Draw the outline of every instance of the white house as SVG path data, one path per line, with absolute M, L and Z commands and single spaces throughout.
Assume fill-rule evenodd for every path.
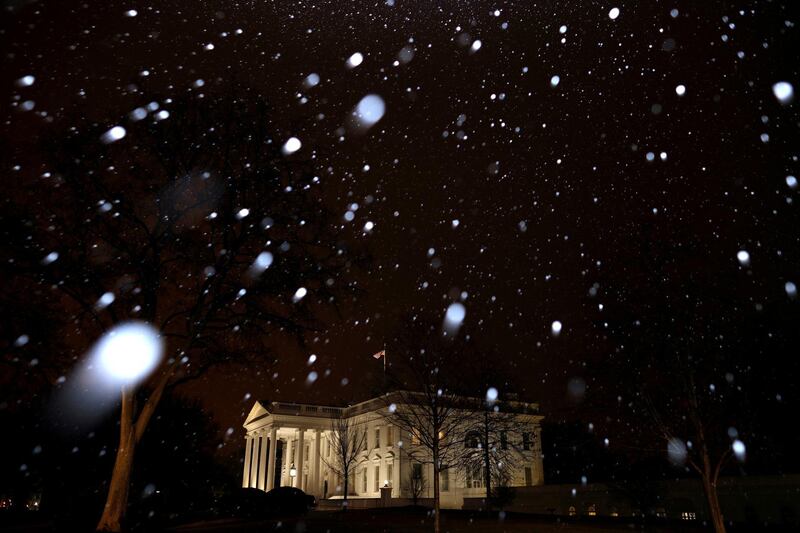
M 283 402 L 255 402 L 243 425 L 246 431 L 246 442 L 242 485 L 267 491 L 279 486 L 295 486 L 320 499 L 341 498 L 343 484 L 329 464 L 336 464 L 336 454 L 331 445 L 332 420 L 342 417 L 347 418 L 366 431 L 366 442 L 356 461 L 357 465 L 349 482 L 349 498 L 353 506 L 387 505 L 386 501 L 381 502 L 381 487 L 385 497 L 392 496 L 388 505 L 406 505 L 412 496 L 408 482 L 413 472 L 426 478 L 426 491 L 421 497 L 432 497 L 432 465 L 419 463 L 410 452 L 416 444 L 414 435 L 401 431 L 387 416 L 387 397 L 379 397 L 344 408 Z M 520 430 L 515 435 L 502 438 L 520 440 L 512 443 L 519 456 L 507 486 L 527 486 L 543 484 L 540 423 L 543 417 L 538 414 L 538 403 L 506 402 L 507 409 L 513 412 L 513 422 Z M 465 497 L 483 497 L 486 492 L 482 476 L 477 472 L 460 472 L 455 468 L 440 473 L 441 507 L 446 508 L 462 508 Z M 475 446 L 473 439 L 461 437 L 464 447 Z

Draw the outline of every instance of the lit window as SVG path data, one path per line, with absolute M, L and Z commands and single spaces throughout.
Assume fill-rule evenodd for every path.
M 568 510 L 568 515 L 571 516 L 576 516 L 577 514 L 576 509 L 574 506 L 570 506 Z
M 696 513 L 694 512 L 685 511 L 681 513 L 681 519 L 684 520 L 688 521 L 692 521 L 696 520 Z
M 387 445 L 390 446 L 394 446 L 393 432 L 393 428 L 390 426 L 388 427 L 387 428 Z
M 590 516 L 596 516 L 597 514 L 596 507 L 594 504 L 590 504 L 587 508 L 587 515 Z
M 420 445 L 420 438 L 418 433 L 417 430 L 412 430 L 411 435 L 411 444 L 414 445 Z

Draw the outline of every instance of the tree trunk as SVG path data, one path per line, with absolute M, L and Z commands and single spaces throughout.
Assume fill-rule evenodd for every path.
M 484 412 L 485 417 L 484 426 L 484 468 L 486 492 L 486 509 L 487 513 L 491 511 L 492 506 L 491 499 L 491 465 L 489 449 L 489 427 L 488 412 Z
M 702 462 L 702 468 L 700 471 L 703 487 L 708 503 L 710 517 L 716 533 L 725 533 L 726 529 L 718 499 L 717 488 L 716 484 L 719 470 L 724 462 L 724 456 L 720 459 L 715 472 L 712 472 L 712 466 L 709 452 L 704 438 L 704 434 L 699 432 L 699 437 L 698 442 L 700 450 Z
M 118 532 L 122 530 L 123 522 L 128 500 L 128 496 L 134 456 L 136 440 L 133 420 L 134 400 L 132 391 L 128 389 L 122 389 L 122 402 L 120 422 L 120 442 L 117 452 L 107 497 L 103 512 L 96 529 L 102 531 Z
M 435 449 L 433 455 L 433 469 L 434 505 L 434 533 L 440 533 L 440 501 L 439 468 L 439 458 L 438 449 Z
M 716 533 L 725 533 L 726 529 L 718 498 L 716 483 L 704 474 L 703 477 L 703 485 L 709 507 L 710 517 Z
M 343 487 L 344 493 L 343 497 L 342 510 L 347 510 L 348 502 L 349 479 L 349 475 L 345 475 L 344 478 L 344 482 Z

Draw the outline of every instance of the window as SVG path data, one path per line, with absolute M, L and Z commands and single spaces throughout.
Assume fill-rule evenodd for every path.
M 390 463 L 386 465 L 386 470 L 387 482 L 388 486 L 392 486 L 393 482 L 393 465 L 394 464 Z
M 416 430 L 412 430 L 411 435 L 411 444 L 414 445 L 420 445 L 420 439 L 419 434 Z
M 501 431 L 500 434 L 500 446 L 502 450 L 507 450 L 508 448 L 508 439 L 507 432 L 505 431 Z
M 479 447 L 479 435 L 476 431 L 472 431 L 466 434 L 465 441 L 465 448 L 475 449 Z
M 423 477 L 422 464 L 418 463 L 413 463 L 412 468 L 412 478 L 415 479 L 423 479 Z
M 362 480 L 363 492 L 367 492 L 368 490 L 367 471 L 366 466 L 362 471 Z
M 393 432 L 393 428 L 391 426 L 387 427 L 387 446 L 394 446 Z
M 380 428 L 376 428 L 375 431 L 375 448 L 380 448 L 381 446 L 380 432 Z
M 532 467 L 525 467 L 524 471 L 525 477 L 525 485 L 528 486 L 534 485 L 533 484 L 532 471 Z
M 379 491 L 380 483 L 380 466 L 376 465 L 374 469 L 374 487 L 373 491 L 377 492 Z
M 684 520 L 688 521 L 692 521 L 696 520 L 696 512 L 685 511 L 681 513 L 681 519 Z
M 568 510 L 568 515 L 573 517 L 577 515 L 576 509 L 574 506 L 570 506 Z
M 359 437 L 363 437 L 363 451 L 367 451 L 368 449 L 368 432 L 367 434 L 365 429 L 363 433 L 359 433 Z
M 483 474 L 483 470 L 480 464 L 473 466 L 468 466 L 466 470 L 466 488 L 483 488 L 485 487 Z
M 446 468 L 440 471 L 440 489 L 443 493 L 449 491 L 449 472 Z
M 595 516 L 597 515 L 596 506 L 593 504 L 589 504 L 587 508 L 587 515 L 590 516 Z
M 526 450 L 530 450 L 531 448 L 531 434 L 526 432 L 527 433 L 523 433 L 523 449 Z

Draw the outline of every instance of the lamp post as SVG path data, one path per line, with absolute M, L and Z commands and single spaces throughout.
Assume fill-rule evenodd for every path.
M 297 470 L 294 463 L 292 463 L 289 470 L 289 474 L 291 478 L 295 478 L 297 475 Z M 294 485 L 294 483 L 291 484 Z

